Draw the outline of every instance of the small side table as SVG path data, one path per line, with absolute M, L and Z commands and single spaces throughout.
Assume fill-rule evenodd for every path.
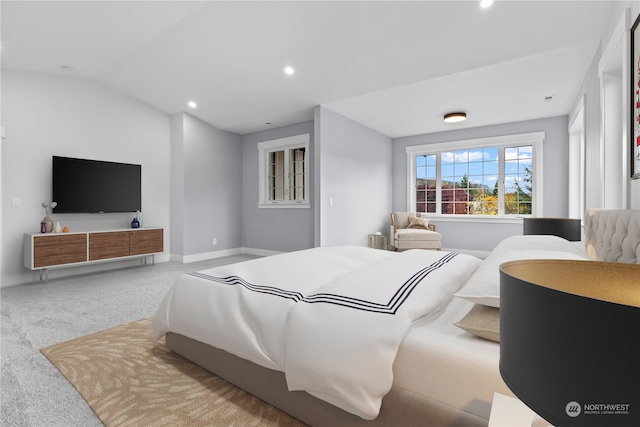
M 387 240 L 387 236 L 382 234 L 369 234 L 368 237 L 368 247 L 376 249 L 380 249 L 387 250 L 388 246 Z

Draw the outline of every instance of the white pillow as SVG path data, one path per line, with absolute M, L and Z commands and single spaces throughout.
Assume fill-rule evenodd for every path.
M 509 261 L 529 259 L 554 259 L 587 260 L 586 256 L 580 255 L 574 252 L 566 251 L 534 250 L 497 250 L 497 247 L 485 260 L 479 269 L 470 277 L 461 290 L 456 293 L 455 296 L 474 303 L 494 307 L 500 307 L 500 283 L 499 268 L 500 264 Z

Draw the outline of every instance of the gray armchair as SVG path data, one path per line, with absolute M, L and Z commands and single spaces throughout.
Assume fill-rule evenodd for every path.
M 391 215 L 391 223 L 390 238 L 391 244 L 397 252 L 409 249 L 422 249 L 441 250 L 441 234 L 436 231 L 435 225 L 429 223 L 429 219 L 420 217 L 414 212 L 393 212 Z

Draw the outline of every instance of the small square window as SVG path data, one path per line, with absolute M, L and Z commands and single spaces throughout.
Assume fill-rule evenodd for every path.
M 259 207 L 283 207 L 288 208 L 309 207 L 308 193 L 309 177 L 308 170 L 309 134 L 305 134 L 258 143 L 259 155 L 259 172 L 260 178 Z

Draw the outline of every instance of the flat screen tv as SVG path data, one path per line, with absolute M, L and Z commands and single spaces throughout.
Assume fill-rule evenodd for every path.
M 141 211 L 141 165 L 64 157 L 52 156 L 52 200 L 58 203 L 53 213 L 108 213 Z

